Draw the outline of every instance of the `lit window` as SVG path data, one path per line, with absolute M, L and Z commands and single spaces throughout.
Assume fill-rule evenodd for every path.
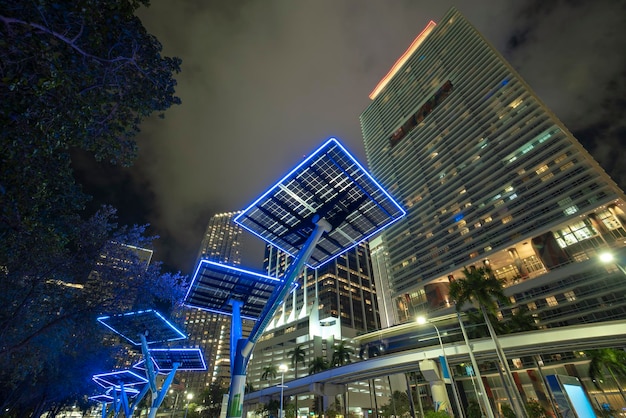
M 567 208 L 563 211 L 565 215 L 571 215 L 579 211 L 576 205 L 574 205 Z
M 542 177 L 541 180 L 544 182 L 552 178 L 555 175 L 552 173 L 548 173 L 548 174 Z
M 492 221 L 493 220 L 491 216 L 489 216 L 485 218 L 484 221 L 486 223 L 488 223 Z
M 560 169 L 561 171 L 565 171 L 566 170 L 574 167 L 574 162 L 571 161 L 563 165 Z
M 576 296 L 574 292 L 575 291 L 569 291 L 564 293 L 565 298 L 569 301 L 574 301 L 576 300 Z
M 537 308 L 536 304 L 535 302 L 531 302 L 527 304 L 528 309 L 531 310 L 536 310 Z
M 512 220 L 512 216 L 510 215 L 508 216 L 507 216 L 502 219 L 502 223 L 505 224 L 511 221 Z
M 549 296 L 551 297 L 547 297 L 546 300 L 547 304 L 552 307 L 558 305 L 558 303 L 555 297 L 553 296 Z
M 536 170 L 537 175 L 538 174 L 540 174 L 548 170 L 548 165 L 544 165 L 540 167 Z

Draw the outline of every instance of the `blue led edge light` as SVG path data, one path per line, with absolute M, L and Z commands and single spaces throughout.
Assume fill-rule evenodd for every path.
M 125 384 L 125 386 L 131 386 L 148 383 L 148 380 L 144 377 L 137 374 L 130 370 L 126 370 L 122 371 L 119 371 L 93 375 L 92 380 L 101 386 L 105 388 L 113 387 L 116 388 L 121 386 L 106 379 L 105 377 L 125 374 L 129 374 L 138 379 L 138 381 Z
M 89 397 L 88 399 L 94 401 L 108 403 L 112 403 L 114 398 L 108 395 L 107 395 L 99 394 L 101 395 L 97 395 Z
M 137 389 L 130 387 L 124 387 L 124 390 L 127 395 L 131 395 L 132 396 L 138 394 L 140 391 Z M 110 395 L 113 391 L 120 392 L 121 392 L 121 387 L 110 387 L 106 392 L 105 391 L 106 395 Z
M 200 270 L 204 264 L 207 264 L 218 267 L 220 268 L 217 270 L 229 270 L 238 272 L 264 279 L 268 281 L 276 282 L 277 284 L 282 282 L 281 279 L 265 275 L 255 272 L 242 269 L 234 266 L 223 264 L 216 262 L 208 260 L 201 260 L 196 268 L 192 281 L 183 300 L 187 301 L 189 294 L 195 286 L 198 276 Z M 186 302 L 185 305 L 209 311 L 208 309 L 195 306 L 189 305 Z
M 167 324 L 174 332 L 178 334 L 178 337 L 174 337 L 166 340 L 167 341 L 173 341 L 183 339 L 187 339 L 187 335 L 185 334 L 164 317 L 159 312 L 152 309 L 145 310 L 141 310 L 133 312 L 129 312 L 118 315 L 109 315 L 98 317 L 96 320 L 108 328 L 115 333 L 121 336 L 126 339 L 134 345 L 139 345 L 142 343 L 134 340 L 127 336 L 122 334 L 113 328 L 104 321 L 110 319 L 116 316 L 129 316 L 152 312 Z
M 164 317 L 159 313 L 159 312 L 155 311 L 153 312 L 159 317 L 173 330 L 177 333 L 178 333 L 179 337 L 175 337 L 167 340 L 168 341 L 172 341 L 182 339 L 186 339 L 187 337 L 188 336 L 176 327 L 168 320 Z
M 330 138 L 297 166 L 293 169 L 280 180 L 273 185 L 264 193 L 232 220 L 239 225 L 264 241 L 269 243 L 294 258 L 297 255 L 277 245 L 242 223 L 241 218 L 245 216 L 247 212 L 253 208 L 280 184 L 289 178 L 304 165 L 313 159 L 318 157 L 320 152 L 332 143 L 342 150 L 345 154 L 365 175 L 389 200 L 392 206 L 396 207 L 400 213 L 397 217 L 390 216 L 389 222 L 382 225 L 377 229 L 357 242 L 331 257 L 316 266 L 306 263 L 308 267 L 315 269 L 319 268 L 355 247 L 362 242 L 367 240 L 378 233 L 383 229 L 398 221 L 406 215 L 406 211 L 399 204 L 371 175 L 347 150 L 336 138 Z
M 150 351 L 151 353 L 156 352 L 176 352 L 174 353 L 181 352 L 195 352 L 199 354 L 199 357 L 201 361 L 203 369 L 201 370 L 206 370 L 206 363 L 202 354 L 202 352 L 200 348 L 183 348 L 173 349 L 161 348 L 159 349 L 151 349 Z M 200 370 L 198 369 L 191 369 L 194 370 Z M 186 370 L 184 369 L 178 369 L 181 370 Z

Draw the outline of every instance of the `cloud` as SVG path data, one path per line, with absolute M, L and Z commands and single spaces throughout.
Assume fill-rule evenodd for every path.
M 368 94 L 429 20 L 439 20 L 453 3 L 449 1 L 323 1 L 295 2 L 280 0 L 215 2 L 183 0 L 176 2 L 156 2 L 140 15 L 146 26 L 165 46 L 165 54 L 182 57 L 183 64 L 177 91 L 184 103 L 167 111 L 165 120 L 149 120 L 139 138 L 140 158 L 131 172 L 131 183 L 152 198 L 145 216 L 162 238 L 156 256 L 190 272 L 206 225 L 212 213 L 242 209 L 329 136 L 337 136 L 362 162 L 366 163 L 358 117 L 369 103 Z M 615 1 L 579 2 L 552 1 L 544 8 L 539 1 L 509 2 L 477 1 L 459 8 L 480 32 L 507 58 L 555 113 L 575 132 L 594 126 L 604 126 L 602 144 L 615 144 L 617 131 L 608 129 L 620 103 L 606 107 L 610 83 L 624 75 L 625 14 L 614 10 Z M 597 157 L 610 165 L 611 153 L 596 144 Z M 593 148 L 598 139 L 588 139 L 586 146 Z M 624 97 L 623 82 L 616 93 Z

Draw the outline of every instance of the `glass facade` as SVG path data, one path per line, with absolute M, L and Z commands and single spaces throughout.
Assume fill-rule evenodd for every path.
M 622 317 L 626 311 L 626 280 L 622 277 L 607 288 L 599 283 L 608 276 L 622 274 L 599 262 L 596 256 L 602 250 L 611 249 L 618 254 L 625 244 L 624 194 L 565 127 L 539 99 L 519 75 L 458 11 L 452 9 L 397 71 L 362 114 L 361 122 L 366 152 L 372 175 L 407 209 L 407 216 L 383 232 L 383 243 L 388 259 L 389 296 L 387 302 L 395 307 L 393 322 L 406 322 L 421 313 L 449 308 L 446 285 L 468 265 L 489 265 L 499 277 L 507 279 L 507 293 L 514 301 L 514 306 L 534 303 L 537 322 L 549 326 Z M 590 301 L 570 300 L 571 296 L 585 293 Z M 609 294 L 614 298 L 610 306 L 602 300 Z

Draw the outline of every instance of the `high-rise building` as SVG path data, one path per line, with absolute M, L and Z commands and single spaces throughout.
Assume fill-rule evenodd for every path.
M 528 307 L 539 325 L 549 327 L 622 318 L 626 315 L 626 282 L 623 265 L 626 236 L 625 195 L 503 57 L 481 35 L 458 11 L 451 9 L 437 25 L 431 21 L 369 97 L 373 100 L 360 117 L 366 152 L 372 175 L 407 209 L 407 216 L 386 230 L 376 248 L 376 265 L 387 267 L 388 292 L 380 292 L 393 323 L 407 322 L 422 313 L 451 309 L 447 291 L 451 279 L 463 277 L 462 268 L 489 266 L 497 277 L 506 280 L 505 292 L 512 302 L 510 309 Z M 598 257 L 602 251 L 612 251 L 619 263 L 603 264 Z
M 370 254 L 367 244 L 361 244 L 318 269 L 306 268 L 296 281 L 297 285 L 286 298 L 256 345 L 248 369 L 248 381 L 253 382 L 256 390 L 277 384 L 277 379 L 262 380 L 268 366 L 283 364 L 288 366 L 284 381 L 308 375 L 310 367 L 317 358 L 321 357 L 331 364 L 335 346 L 343 342 L 349 349 L 354 350 L 354 360 L 358 354 L 358 348 L 351 346 L 349 340 L 358 334 L 380 329 L 379 317 L 375 287 L 372 279 Z M 291 260 L 285 253 L 268 244 L 265 251 L 264 268 L 266 274 L 276 277 L 283 276 Z M 388 395 L 385 382 L 376 381 L 377 390 L 373 390 L 368 386 L 372 382 L 362 382 L 349 385 L 352 406 L 358 405 L 357 396 L 363 397 L 362 406 L 371 406 L 370 392 L 375 393 L 379 396 Z M 312 392 L 298 397 L 298 406 L 301 416 L 313 411 L 315 399 L 321 399 Z M 304 362 L 298 362 L 293 368 L 292 357 L 295 348 L 304 352 Z M 331 396 L 326 398 L 325 410 L 333 400 Z
M 184 318 L 185 330 L 189 337 L 185 343 L 190 346 L 202 348 L 208 368 L 206 373 L 191 372 L 181 373 L 178 377 L 180 384 L 188 391 L 194 394 L 198 394 L 214 382 L 224 388 L 228 388 L 230 381 L 230 318 L 195 308 L 185 308 L 181 314 Z M 241 265 L 241 242 L 243 229 L 232 221 L 239 212 L 228 212 L 214 215 L 210 219 L 199 251 L 198 260 L 205 259 L 231 265 Z M 249 332 L 253 324 L 251 321 L 243 321 L 244 332 Z

